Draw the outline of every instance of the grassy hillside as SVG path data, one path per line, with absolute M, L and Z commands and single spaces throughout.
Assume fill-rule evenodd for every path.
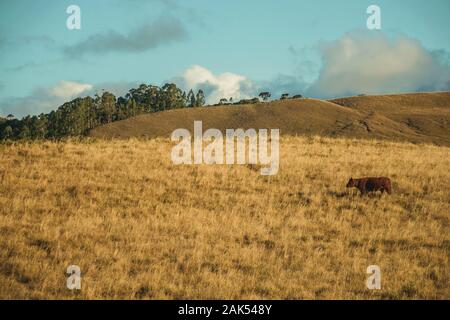
M 356 97 L 344 98 L 332 100 L 331 102 L 354 109 L 366 116 L 362 122 L 369 130 L 380 133 L 382 138 L 397 137 L 414 142 L 431 142 L 448 146 L 450 142 L 450 92 L 443 92 L 441 93 L 420 93 L 389 95 Z M 345 130 L 352 130 L 351 126 Z
M 280 172 L 273 177 L 263 177 L 252 166 L 173 166 L 170 160 L 171 143 L 167 139 L 16 143 L 0 145 L 0 298 L 127 298 L 135 299 L 229 298 L 244 299 L 361 298 L 390 299 L 394 298 L 449 299 L 450 205 L 450 148 L 433 146 L 338 138 L 283 136 L 280 143 Z M 336 117 L 359 115 L 357 111 L 329 103 L 310 101 L 278 103 L 272 105 L 211 110 L 236 121 L 258 118 L 260 107 L 275 118 L 279 114 L 276 108 L 317 108 L 314 119 L 327 121 L 330 109 Z M 346 179 L 363 175 L 387 175 L 393 179 L 394 195 L 361 197 L 345 189 Z M 67 290 L 65 270 L 71 264 L 80 265 L 82 273 L 82 290 L 75 292 Z M 365 285 L 367 267 L 372 264 L 380 265 L 382 274 L 382 290 L 370 292 Z M 192 111 L 204 115 L 206 110 L 180 110 L 193 120 Z M 139 123 L 153 117 L 133 119 Z M 219 128 L 220 122 L 210 122 Z
M 188 109 L 180 109 L 144 115 L 113 123 L 91 130 L 91 136 L 96 137 L 109 138 L 116 137 L 123 138 L 147 136 L 152 137 L 169 137 L 172 131 L 178 128 L 186 128 L 192 130 L 194 120 L 202 120 L 205 128 L 217 128 L 221 130 L 228 128 L 281 128 L 281 134 L 288 135 L 317 135 L 333 137 L 345 137 L 386 139 L 396 141 L 407 141 L 417 143 L 424 142 L 450 146 L 450 92 L 443 93 L 426 93 L 355 97 L 324 101 L 313 99 L 301 99 L 277 101 L 252 105 L 208 107 Z

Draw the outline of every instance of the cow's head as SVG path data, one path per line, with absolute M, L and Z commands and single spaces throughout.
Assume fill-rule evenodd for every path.
M 354 178 L 350 178 L 350 179 L 347 184 L 346 187 L 349 188 L 354 187 L 355 185 L 355 180 L 352 179 Z

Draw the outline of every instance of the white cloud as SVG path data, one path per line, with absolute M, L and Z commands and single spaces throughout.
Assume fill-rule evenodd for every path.
M 253 83 L 244 76 L 228 72 L 216 75 L 208 69 L 198 65 L 194 65 L 186 70 L 181 77 L 176 78 L 171 80 L 186 90 L 192 89 L 196 90 L 201 89 L 205 91 L 207 103 L 211 104 L 216 103 L 222 98 L 228 98 L 233 97 L 234 102 L 241 99 L 252 97 L 254 93 Z
M 450 90 L 450 54 L 445 50 L 429 51 L 419 41 L 404 35 L 390 37 L 380 32 L 355 31 L 349 33 L 334 41 L 322 44 L 319 48 L 321 67 L 309 69 L 315 69 L 317 75 L 306 80 L 304 68 L 293 68 L 292 75 L 280 74 L 266 81 L 253 81 L 242 75 L 228 72 L 220 74 L 215 74 L 211 71 L 199 65 L 195 65 L 186 70 L 183 75 L 174 81 L 185 90 L 202 88 L 206 94 L 208 103 L 217 103 L 219 99 L 233 97 L 235 101 L 239 99 L 253 97 L 262 91 L 268 91 L 272 93 L 272 98 L 278 98 L 282 93 L 301 94 L 311 97 L 326 98 L 361 94 L 359 93 L 373 94 L 394 93 L 424 91 L 443 91 Z M 298 52 L 290 47 L 289 51 L 299 57 L 297 64 L 302 64 L 307 57 L 303 51 Z
M 450 86 L 450 66 L 442 62 L 437 55 L 423 47 L 419 41 L 405 36 L 398 36 L 390 38 L 380 33 L 354 32 L 348 34 L 337 40 L 321 46 L 322 66 L 318 79 L 309 87 L 309 94 L 320 97 L 351 95 L 361 93 L 384 93 L 391 92 L 448 90 Z
M 3 103 L 0 109 L 0 114 L 13 114 L 17 117 L 20 117 L 28 115 L 34 115 L 42 113 L 47 113 L 58 108 L 61 105 L 71 99 L 84 95 L 88 95 L 93 88 L 93 85 L 63 80 L 51 87 L 39 87 L 34 89 L 29 95 L 22 97 L 11 97 L 4 99 Z
M 50 89 L 50 92 L 52 96 L 65 99 L 69 99 L 73 97 L 77 96 L 84 92 L 92 89 L 93 87 L 92 85 L 88 84 L 79 83 L 70 81 L 63 81 L 65 80 L 61 81 L 55 86 Z

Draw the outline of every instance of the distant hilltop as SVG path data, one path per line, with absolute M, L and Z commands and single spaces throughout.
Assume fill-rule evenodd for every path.
M 286 99 L 262 103 L 179 109 L 142 115 L 97 127 L 90 131 L 89 136 L 100 138 L 161 137 L 169 137 L 172 131 L 178 128 L 191 128 L 194 120 L 201 120 L 205 129 L 216 128 L 223 131 L 228 128 L 279 128 L 282 135 L 309 135 L 338 136 L 373 139 L 383 139 L 450 146 L 450 92 L 439 92 L 437 93 L 422 93 L 379 95 L 367 95 L 329 100 L 307 99 Z
M 101 96 L 78 98 L 64 104 L 54 111 L 36 116 L 28 116 L 19 120 L 12 115 L 0 119 L 0 140 L 58 139 L 68 137 L 88 136 L 102 138 L 159 137 L 169 137 L 172 131 L 178 128 L 190 128 L 195 120 L 201 120 L 205 128 L 216 128 L 220 130 L 242 128 L 280 129 L 280 135 L 307 135 L 340 136 L 359 138 L 397 140 L 450 146 L 450 92 L 418 93 L 382 95 L 363 95 L 327 100 L 303 98 L 299 93 L 292 96 L 284 93 L 279 100 L 268 101 L 271 93 L 263 92 L 256 98 L 235 101 L 231 98 L 223 98 L 217 105 L 205 106 L 205 96 L 202 90 L 184 92 L 174 84 L 167 84 L 161 87 L 143 84 L 137 88 L 131 89 L 125 96 L 117 98 L 111 93 L 103 92 Z

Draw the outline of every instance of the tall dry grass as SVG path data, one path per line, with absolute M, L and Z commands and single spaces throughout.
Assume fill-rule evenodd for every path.
M 162 139 L 65 142 L 20 143 L 0 146 L 0 298 L 24 298 L 149 299 L 212 298 L 235 299 L 398 298 L 450 299 L 449 278 L 450 149 L 443 147 L 345 139 L 285 137 L 280 140 L 281 161 L 279 175 L 266 178 L 251 166 L 172 166 L 170 159 L 171 142 Z M 368 175 L 392 177 L 394 195 L 362 197 L 344 188 L 348 178 Z M 380 265 L 382 274 L 382 290 L 372 292 L 366 288 L 366 267 L 372 264 Z M 80 266 L 82 273 L 82 290 L 73 292 L 66 288 L 66 267 L 73 264 Z

